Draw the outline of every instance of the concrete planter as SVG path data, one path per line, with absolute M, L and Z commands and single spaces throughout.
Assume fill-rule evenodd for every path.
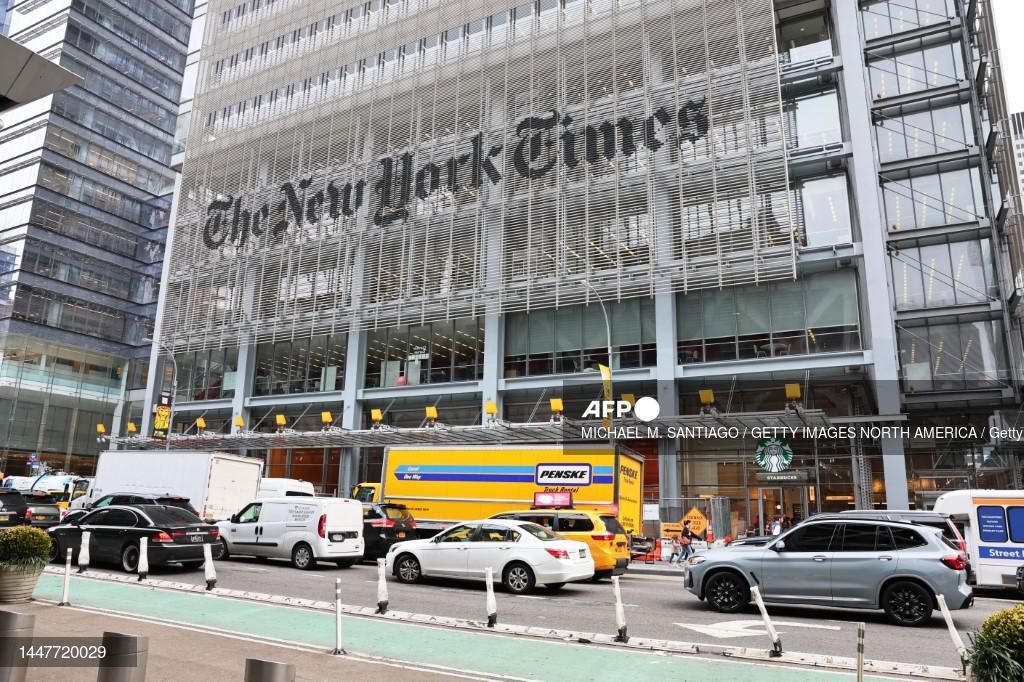
M 30 600 L 39 578 L 43 570 L 43 565 L 37 567 L 10 569 L 0 569 L 0 603 L 11 603 L 26 602 Z

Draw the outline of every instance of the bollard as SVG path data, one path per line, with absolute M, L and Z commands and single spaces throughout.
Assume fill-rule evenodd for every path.
M 147 578 L 149 570 L 148 553 L 148 537 L 140 537 L 139 555 L 139 559 L 137 571 L 139 581 L 145 580 Z
M 145 682 L 148 653 L 148 637 L 112 632 L 103 632 L 102 639 L 102 644 L 106 649 L 106 656 L 100 660 L 97 678 L 97 682 Z
M 72 557 L 73 552 L 71 548 L 67 548 L 66 553 L 66 558 L 63 584 L 62 597 L 58 605 L 59 606 L 66 606 L 70 604 L 69 599 L 70 575 L 71 571 Z
M 204 569 L 207 591 L 211 590 L 215 587 L 217 580 L 216 571 L 212 554 L 212 546 L 208 543 L 203 543 L 204 565 Z
M 619 576 L 613 576 L 611 577 L 615 602 L 615 614 L 616 618 L 617 634 L 615 638 L 615 642 L 627 643 L 629 640 L 621 596 L 621 592 L 619 580 Z
M 331 652 L 332 655 L 345 655 L 346 653 L 342 647 L 342 621 L 341 582 L 340 578 L 336 578 L 335 595 L 336 627 L 336 646 Z
M 782 647 L 781 640 L 770 619 L 758 587 L 754 585 L 751 589 L 751 593 L 759 609 L 767 630 L 772 642 L 772 649 L 769 653 L 769 657 L 781 657 L 782 653 Z
M 493 581 L 493 567 L 488 566 L 485 570 L 486 594 L 487 626 L 493 628 L 497 623 L 496 602 Z
M 951 613 L 948 608 L 944 595 L 939 594 L 937 598 L 938 604 L 941 612 L 947 625 L 953 644 L 960 658 L 962 666 L 964 666 L 966 671 L 967 650 L 962 639 L 953 622 Z
M 856 678 L 857 682 L 863 682 L 864 672 L 864 650 L 865 628 L 866 626 L 864 622 L 859 622 L 857 634 L 858 639 L 857 646 L 857 661 Z
M 32 638 L 35 621 L 35 615 L 4 611 L 0 611 L 0 682 L 23 682 L 26 678 L 27 666 L 13 666 L 14 661 L 21 658 L 17 650 L 20 645 L 16 638 Z
M 296 673 L 294 664 L 247 658 L 245 663 L 244 682 L 294 682 Z
M 377 559 L 378 573 L 377 595 L 378 599 L 376 614 L 384 614 L 387 612 L 389 600 L 386 578 L 386 560 L 382 558 Z
M 90 559 L 90 555 L 89 551 L 91 534 L 90 531 L 82 531 L 81 536 L 81 544 L 78 563 L 78 572 L 81 573 L 85 571 L 88 567 Z

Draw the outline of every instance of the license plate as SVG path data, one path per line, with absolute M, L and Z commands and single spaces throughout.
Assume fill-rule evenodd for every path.
M 8 521 L 10 518 L 10 514 L 0 514 L 0 521 Z
M 582 549 L 580 550 L 579 551 L 579 557 L 581 558 L 585 558 L 586 556 L 586 550 Z
M 336 542 L 343 542 L 345 538 L 343 533 L 331 533 L 329 537 L 331 541 Z
M 201 543 L 203 540 L 203 535 L 199 534 L 189 535 L 190 541 L 190 542 L 195 543 Z
M 396 535 L 396 537 L 400 539 L 406 537 L 406 533 L 404 532 L 397 532 Z

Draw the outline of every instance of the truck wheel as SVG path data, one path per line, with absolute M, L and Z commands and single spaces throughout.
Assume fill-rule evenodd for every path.
M 292 565 L 301 570 L 310 570 L 314 568 L 316 563 L 316 559 L 312 549 L 308 544 L 301 542 L 293 547 L 292 556 Z
M 535 578 L 533 572 L 525 563 L 519 562 L 514 562 L 506 567 L 503 574 L 503 583 L 505 587 L 510 593 L 518 595 L 532 593 L 535 583 Z
M 411 554 L 403 554 L 396 560 L 395 567 L 395 574 L 400 582 L 409 584 L 417 582 L 421 579 L 422 575 L 421 566 L 417 558 Z
M 140 555 L 139 546 L 132 544 L 128 544 L 123 547 L 121 554 L 121 562 L 123 570 L 128 573 L 135 573 L 138 569 Z

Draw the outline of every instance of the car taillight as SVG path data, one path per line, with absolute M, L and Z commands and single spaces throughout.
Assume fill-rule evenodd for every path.
M 34 509 L 30 507 L 28 509 L 27 507 L 25 514 L 25 519 L 29 521 L 32 517 L 34 513 Z
M 152 542 L 159 543 L 173 542 L 171 535 L 170 535 L 164 531 L 160 531 L 152 538 Z
M 186 535 L 185 531 L 172 531 L 170 535 L 172 538 L 175 537 L 183 537 Z
M 410 519 L 407 521 L 407 525 L 410 527 L 416 527 L 416 523 L 414 519 Z
M 613 541 L 615 538 L 614 534 L 596 534 L 591 536 L 593 540 L 598 541 Z
M 220 535 L 219 533 L 219 529 L 213 529 L 208 532 L 208 535 L 212 537 L 214 539 L 219 539 Z
M 553 557 L 559 559 L 569 559 L 568 551 L 561 549 L 546 549 L 547 553 L 548 553 Z
M 397 525 L 393 520 L 386 518 L 382 519 L 377 519 L 370 522 L 371 527 L 376 527 L 380 528 L 393 527 Z
M 967 567 L 967 563 L 961 555 L 950 555 L 941 558 L 940 561 L 945 565 L 954 570 L 965 570 Z
M 318 524 L 318 534 L 320 538 L 326 538 L 326 523 L 327 519 L 325 514 L 320 517 Z

